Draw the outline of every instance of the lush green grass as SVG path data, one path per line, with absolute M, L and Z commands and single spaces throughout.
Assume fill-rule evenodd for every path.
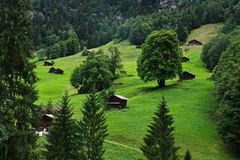
M 116 93 L 125 96 L 129 98 L 128 108 L 124 110 L 111 110 L 106 113 L 109 132 L 108 140 L 121 145 L 114 144 L 107 142 L 105 143 L 106 155 L 105 153 L 106 160 L 129 160 L 144 159 L 142 153 L 137 150 L 143 142 L 143 137 L 146 132 L 147 126 L 150 122 L 158 104 L 162 96 L 166 96 L 172 114 L 175 119 L 175 130 L 176 144 L 181 147 L 179 154 L 182 158 L 185 152 L 188 148 L 192 153 L 195 160 L 239 160 L 227 152 L 217 133 L 215 125 L 210 115 L 214 105 L 213 88 L 213 83 L 206 79 L 211 75 L 205 69 L 200 60 L 200 54 L 201 48 L 193 48 L 184 55 L 190 58 L 190 62 L 183 64 L 183 69 L 191 72 L 197 75 L 196 80 L 179 82 L 175 79 L 167 81 L 167 86 L 162 89 L 156 89 L 156 82 L 151 82 L 145 83 L 140 80 L 136 72 L 136 60 L 141 51 L 140 49 L 136 49 L 135 46 L 131 46 L 127 41 L 115 44 L 111 42 L 100 48 L 107 51 L 108 47 L 114 45 L 118 46 L 122 54 L 122 59 L 124 68 L 127 72 L 128 76 L 122 78 L 114 82 L 114 86 Z M 75 90 L 70 86 L 69 79 L 72 70 L 81 63 L 85 59 L 79 54 L 72 56 L 55 60 L 56 66 L 65 70 L 65 75 L 56 75 L 47 73 L 49 67 L 43 67 L 41 61 L 38 65 L 36 71 L 40 79 L 37 87 L 39 91 L 39 99 L 38 103 L 46 103 L 50 97 L 55 103 L 66 89 L 70 92 L 75 114 L 75 118 L 79 119 L 81 115 L 80 111 L 85 95 L 77 95 Z M 124 145 L 135 148 L 133 149 L 122 146 Z M 198 32 L 200 32 L 204 29 L 200 28 Z M 195 30 L 193 34 L 197 35 Z
M 219 23 L 221 24 L 210 24 L 204 25 L 198 29 L 193 30 L 190 35 L 189 34 L 188 40 L 196 39 L 206 44 L 211 38 L 215 37 L 218 33 L 215 31 L 218 31 L 222 29 L 223 25 L 223 24 Z

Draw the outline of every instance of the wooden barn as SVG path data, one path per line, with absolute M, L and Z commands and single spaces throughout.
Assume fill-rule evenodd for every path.
M 110 95 L 107 105 L 107 106 L 110 110 L 111 108 L 113 109 L 117 108 L 118 109 L 122 109 L 127 107 L 127 102 L 129 99 L 125 97 L 118 95 L 112 95 L 111 97 Z
M 60 69 L 55 69 L 53 73 L 56 74 L 64 74 L 64 71 Z
M 189 47 L 190 46 L 199 46 L 203 45 L 203 43 L 195 39 L 194 39 L 188 42 Z
M 39 127 L 38 130 L 43 131 L 44 130 L 48 131 L 48 129 L 50 126 L 52 122 L 55 118 L 54 115 L 50 114 L 47 114 L 43 115 L 39 123 Z
M 43 65 L 46 66 L 54 66 L 54 62 L 53 61 L 51 62 L 45 61 Z
M 194 80 L 196 76 L 196 75 L 193 74 L 186 71 L 184 72 L 180 75 L 180 79 L 183 80 Z
M 182 57 L 181 61 L 184 63 L 187 62 L 191 61 L 190 60 L 190 59 L 186 57 Z
M 48 72 L 50 73 L 54 73 L 55 69 L 54 67 L 51 67 Z
M 64 74 L 64 71 L 60 69 L 56 69 L 53 67 L 51 67 L 48 72 L 50 73 L 59 74 Z

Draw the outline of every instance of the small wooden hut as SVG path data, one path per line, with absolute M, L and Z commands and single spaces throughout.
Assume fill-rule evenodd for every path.
M 50 73 L 54 73 L 55 69 L 54 67 L 51 67 L 48 72 Z
M 180 79 L 183 80 L 194 80 L 196 76 L 196 75 L 193 74 L 186 71 L 184 72 L 180 75 Z
M 46 114 L 44 115 L 43 115 L 39 123 L 39 130 L 41 131 L 45 130 L 48 131 L 48 129 L 50 126 L 52 122 L 55 118 L 55 116 L 51 114 Z
M 44 66 L 54 66 L 54 62 L 53 61 L 51 62 L 45 61 L 44 64 Z
M 55 69 L 53 73 L 56 74 L 64 74 L 64 71 L 61 69 Z
M 188 42 L 189 47 L 190 46 L 199 46 L 203 45 L 203 43 L 195 39 L 191 40 Z
M 111 108 L 113 109 L 117 108 L 118 109 L 122 109 L 127 107 L 127 102 L 129 99 L 123 96 L 117 95 L 112 95 L 111 97 L 110 95 L 107 105 L 107 106 L 110 110 Z
M 191 61 L 190 60 L 190 59 L 186 57 L 182 57 L 182 60 L 180 60 L 184 63 Z
M 59 74 L 64 74 L 64 71 L 60 69 L 56 69 L 53 67 L 51 67 L 48 72 L 50 73 Z

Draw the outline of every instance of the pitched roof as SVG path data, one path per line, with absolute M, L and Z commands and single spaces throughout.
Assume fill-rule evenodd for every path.
M 129 99 L 123 96 L 117 95 L 112 95 L 122 100 L 129 100 Z
M 203 43 L 198 40 L 194 39 L 193 39 L 189 41 L 189 43 L 193 42 L 197 42 L 202 44 Z
M 46 116 L 50 118 L 55 119 L 54 115 L 50 114 L 46 114 L 43 116 Z

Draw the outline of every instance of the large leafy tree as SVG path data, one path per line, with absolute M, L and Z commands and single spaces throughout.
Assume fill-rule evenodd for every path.
M 46 159 L 49 160 L 60 160 L 58 159 L 65 160 L 77 160 L 79 155 L 78 156 L 77 133 L 77 128 L 75 120 L 72 118 L 73 112 L 72 113 L 69 97 L 67 93 L 65 93 L 60 102 L 60 110 L 56 113 L 56 118 L 53 122 L 52 126 L 50 127 L 49 134 L 47 138 L 48 143 L 46 146 L 47 151 L 46 152 Z
M 177 160 L 178 158 L 176 154 L 178 149 L 175 145 L 174 135 L 173 134 L 174 130 L 173 125 L 172 127 L 174 121 L 171 115 L 169 115 L 169 110 L 167 106 L 167 102 L 165 98 L 163 96 L 161 103 L 159 104 L 157 112 L 155 113 L 155 117 L 153 118 L 153 122 L 149 125 L 149 129 L 147 134 L 145 135 L 144 140 L 144 145 L 142 145 L 141 149 L 143 153 L 148 160 Z
M 70 80 L 72 85 L 74 87 L 79 89 L 79 93 L 87 93 L 92 91 L 95 89 L 98 91 L 109 88 L 112 84 L 112 82 L 113 76 L 109 68 L 109 57 L 105 55 L 104 55 L 102 51 L 98 51 L 97 53 L 93 53 L 88 56 L 85 62 L 74 70 Z
M 108 134 L 107 135 L 107 131 L 106 120 L 104 114 L 104 110 L 99 101 L 96 94 L 94 93 L 88 96 L 84 103 L 82 112 L 83 116 L 82 120 L 79 123 L 79 127 L 80 139 L 79 137 L 80 142 L 79 144 L 81 148 L 80 152 L 81 158 L 83 160 L 104 160 L 103 156 L 104 152 L 103 145 L 105 139 Z
M 174 78 L 180 73 L 182 68 L 181 65 L 181 54 L 179 46 L 179 41 L 175 32 L 171 30 L 158 30 L 160 31 L 155 31 L 150 34 L 145 41 L 142 48 L 143 48 L 142 54 L 140 56 L 137 62 L 137 68 L 138 74 L 141 78 L 142 80 L 146 81 L 157 80 L 159 86 L 161 87 L 165 86 L 165 80 L 169 79 Z
M 34 123 L 35 107 L 34 103 L 37 99 L 37 95 L 34 86 L 37 79 L 35 74 L 33 71 L 34 65 L 31 61 L 32 56 L 31 41 L 31 26 L 29 12 L 31 8 L 30 0 L 8 0 L 6 1 L 0 1 L 0 31 L 0 93 L 0 122 L 4 127 L 7 134 L 8 132 L 8 139 L 0 143 L 0 159 L 7 160 L 31 160 L 36 158 L 34 155 L 34 147 L 36 140 L 35 132 L 33 128 L 36 127 Z

